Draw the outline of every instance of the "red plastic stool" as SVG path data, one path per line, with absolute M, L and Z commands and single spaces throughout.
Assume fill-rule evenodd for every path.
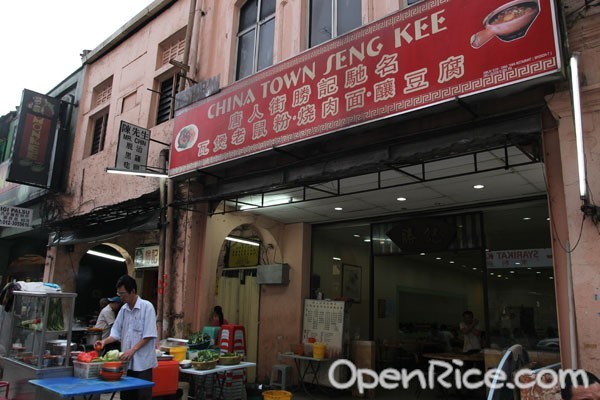
M 221 352 L 236 353 L 246 355 L 246 348 L 245 331 L 244 326 L 240 325 L 222 325 L 220 331 L 217 345 Z
M 9 394 L 9 382 L 5 381 L 0 381 L 0 391 L 2 387 L 3 388 L 5 389 L 5 393 L 4 396 L 0 396 L 0 400 L 8 400 Z

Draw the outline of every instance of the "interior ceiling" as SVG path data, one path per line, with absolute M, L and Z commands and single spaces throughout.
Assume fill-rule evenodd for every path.
M 320 184 L 244 197 L 230 200 L 226 203 L 251 214 L 264 216 L 286 223 L 302 222 L 316 224 L 355 220 L 437 210 L 486 203 L 507 201 L 538 197 L 546 195 L 546 185 L 542 162 L 534 161 L 517 147 L 510 147 L 480 152 L 476 156 L 468 155 L 405 167 L 399 170 L 394 169 Z M 484 189 L 473 189 L 474 184 L 484 185 Z M 407 200 L 398 201 L 401 197 Z

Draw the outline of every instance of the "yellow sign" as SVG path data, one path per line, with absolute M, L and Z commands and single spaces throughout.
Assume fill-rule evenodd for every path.
M 259 260 L 260 246 L 255 246 L 242 243 L 233 242 L 229 243 L 228 258 L 227 266 L 231 268 L 238 267 L 248 267 L 255 266 L 259 264 Z

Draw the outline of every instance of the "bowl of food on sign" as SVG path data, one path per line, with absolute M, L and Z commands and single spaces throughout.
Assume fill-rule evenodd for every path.
M 540 7 L 539 0 L 512 0 L 497 8 L 485 17 L 483 23 L 485 29 L 475 33 L 471 38 L 471 46 L 476 49 L 482 46 L 495 36 L 506 43 L 521 38 L 526 35 L 530 27 L 540 12 Z

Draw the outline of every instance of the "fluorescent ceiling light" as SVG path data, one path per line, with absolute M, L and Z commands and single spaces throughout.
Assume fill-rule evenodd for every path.
M 277 205 L 288 204 L 292 202 L 293 198 L 289 196 L 265 196 L 263 201 L 258 201 L 250 200 L 245 203 L 247 204 L 240 204 L 240 210 L 242 211 L 259 208 L 261 206 L 258 204 L 251 204 L 254 203 L 262 203 L 262 207 L 275 206 Z M 245 200 L 246 199 L 240 199 Z
M 333 257 L 333 260 L 340 261 L 341 261 L 341 258 L 339 257 Z
M 112 260 L 121 262 L 125 262 L 125 259 L 122 257 L 112 255 L 105 253 L 100 252 L 93 250 L 89 250 L 85 253 L 92 255 Z
M 147 171 L 149 170 L 143 171 L 137 171 L 123 170 L 114 168 L 110 168 L 106 167 L 105 172 L 109 173 L 118 174 L 130 175 L 150 177 L 168 178 L 168 174 L 161 172 Z
M 583 201 L 588 199 L 587 186 L 587 175 L 585 163 L 583 136 L 583 128 L 582 124 L 579 79 L 578 65 L 579 57 L 579 53 L 574 53 L 570 59 L 571 81 L 573 104 L 573 112 L 577 154 L 577 161 L 579 180 L 579 187 L 580 197 Z
M 227 236 L 225 239 L 229 241 L 241 243 L 250 245 L 255 246 L 260 246 L 260 243 L 256 241 L 245 239 L 235 237 L 231 236 Z
M 485 188 L 485 186 L 481 184 L 477 184 L 472 187 L 475 189 L 481 189 Z

